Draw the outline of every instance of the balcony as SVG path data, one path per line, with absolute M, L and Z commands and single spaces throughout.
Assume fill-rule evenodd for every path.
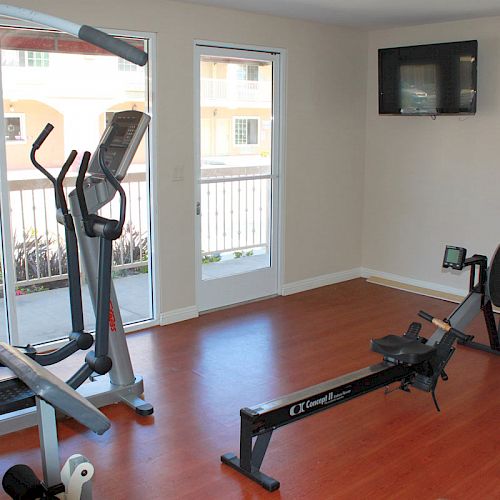
M 203 279 L 212 279 L 252 271 L 269 265 L 269 258 L 271 194 L 270 158 L 252 156 L 242 157 L 223 157 L 206 159 L 201 169 L 202 177 L 199 181 L 201 197 L 201 225 L 202 275 Z
M 12 171 L 10 177 L 9 184 L 14 265 L 16 274 L 16 303 L 19 343 L 38 343 L 64 337 L 71 329 L 69 302 L 67 287 L 67 265 L 64 230 L 56 221 L 53 188 L 47 179 L 30 172 L 28 178 L 25 171 Z M 127 215 L 123 235 L 114 245 L 113 257 L 114 263 L 113 274 L 118 297 L 122 305 L 121 309 L 124 322 L 128 323 L 151 318 L 150 286 L 148 282 L 149 228 L 147 201 L 146 177 L 144 171 L 131 171 L 122 183 L 127 196 Z M 95 321 L 87 286 L 83 283 L 83 297 L 86 328 L 92 329 Z M 114 200 L 102 215 L 114 218 L 118 215 L 118 200 Z M 69 177 L 65 186 L 66 194 L 74 189 L 74 175 Z M 0 321 L 5 319 L 5 308 L 0 306 Z
M 271 106 L 272 98 L 272 82 L 264 80 L 255 81 L 239 80 L 201 78 L 201 107 L 219 107 L 260 108 L 267 108 Z

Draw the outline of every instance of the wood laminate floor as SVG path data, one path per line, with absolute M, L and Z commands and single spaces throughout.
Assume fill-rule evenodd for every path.
M 112 421 L 112 428 L 104 436 L 96 436 L 68 419 L 59 424 L 62 457 L 79 451 L 89 457 L 96 467 L 94 499 L 383 499 L 500 499 L 500 358 L 459 346 L 447 369 L 449 382 L 440 382 L 437 392 L 442 412 L 437 414 L 429 395 L 416 390 L 409 394 L 398 391 L 386 395 L 380 390 L 275 431 L 261 470 L 281 481 L 281 489 L 271 494 L 219 462 L 220 454 L 239 451 L 239 407 L 250 406 L 378 362 L 381 357 L 369 351 L 369 339 L 392 333 L 402 334 L 420 308 L 443 318 L 455 308 L 454 304 L 372 284 L 359 279 L 290 296 L 270 299 L 204 315 L 196 319 L 127 336 L 135 368 L 145 379 L 146 399 L 155 405 L 155 417 L 142 418 L 118 404 L 103 409 Z M 40 472 L 37 429 L 29 429 L 0 438 L 0 474 L 14 463 L 27 463 Z M 487 337 L 480 317 L 467 330 L 485 341 Z M 426 324 L 423 331 L 429 335 L 433 329 Z

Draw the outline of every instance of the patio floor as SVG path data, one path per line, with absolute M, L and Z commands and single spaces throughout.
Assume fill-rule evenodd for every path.
M 52 290 L 16 296 L 16 310 L 18 318 L 19 332 L 19 344 L 23 345 L 28 343 L 36 344 L 65 337 L 71 330 L 69 296 L 67 287 Z M 150 308 L 149 279 L 148 274 L 138 274 L 131 276 L 114 279 L 114 283 L 124 323 L 134 322 L 151 317 Z M 85 329 L 93 330 L 95 325 L 95 318 L 87 285 L 82 285 L 82 293 Z M 5 325 L 5 310 L 0 311 L 0 324 Z M 3 327 L 0 336 L 0 341 L 7 341 Z
M 204 280 L 220 278 L 253 271 L 257 269 L 261 269 L 269 266 L 269 254 L 261 254 L 238 258 L 203 264 L 202 267 L 202 275 Z
M 16 296 L 16 307 L 19 329 L 19 345 L 37 344 L 63 338 L 71 331 L 69 296 L 67 287 L 52 290 Z M 113 279 L 124 324 L 151 318 L 149 286 L 149 274 L 139 274 L 131 276 Z M 202 265 L 203 279 L 214 279 L 252 271 L 268 266 L 269 256 L 262 254 L 204 264 Z M 93 330 L 95 325 L 95 318 L 87 286 L 83 284 L 82 291 L 85 329 Z M 6 323 L 4 307 L 0 307 L 0 341 L 7 341 L 6 333 L 3 327 Z

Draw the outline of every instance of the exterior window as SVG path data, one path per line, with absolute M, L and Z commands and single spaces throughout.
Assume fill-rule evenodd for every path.
M 48 121 L 56 128 L 40 152 L 41 162 L 47 169 L 59 172 L 69 148 L 82 152 L 95 144 L 103 132 L 106 119 L 110 120 L 115 112 L 137 108 L 149 112 L 151 108 L 150 67 L 140 67 L 137 72 L 118 72 L 118 57 L 64 34 L 40 29 L 25 29 L 0 26 L 3 99 L 6 161 L 0 168 L 8 182 L 1 182 L 1 217 L 2 227 L 9 227 L 9 239 L 2 230 L 0 254 L 6 249 L 10 258 L 3 258 L 0 276 L 0 341 L 9 341 L 14 345 L 39 344 L 65 338 L 72 328 L 70 314 L 61 314 L 67 307 L 67 257 L 64 236 L 56 216 L 53 191 L 50 182 L 40 176 L 29 160 L 32 142 Z M 126 177 L 121 181 L 127 197 L 127 213 L 122 236 L 113 243 L 113 278 L 124 324 L 130 324 L 154 319 L 150 219 L 150 144 L 146 136 L 139 146 Z M 86 329 L 91 330 L 95 327 L 88 287 L 82 287 Z M 125 38 L 137 47 L 147 48 L 150 41 L 147 35 L 138 34 Z M 104 210 L 104 217 L 117 218 L 117 197 Z M 78 165 L 74 165 L 68 176 L 73 178 Z M 33 310 L 43 310 L 46 314 L 35 316 Z M 82 75 L 93 76 L 82 83 Z M 7 302 L 4 298 L 6 293 L 13 298 Z M 69 184 L 67 195 L 73 188 Z
M 138 66 L 124 59 L 120 58 L 118 60 L 118 71 L 127 72 L 137 72 L 138 68 Z
M 49 53 L 47 52 L 34 51 L 16 50 L 5 50 L 0 51 L 2 52 L 2 66 L 33 67 L 49 67 Z
M 49 67 L 49 53 L 44 52 L 26 51 L 26 66 L 31 67 Z
M 244 64 L 238 66 L 237 75 L 238 80 L 254 81 L 258 81 L 259 77 L 259 66 L 256 64 Z
M 258 118 L 234 118 L 234 137 L 235 145 L 258 145 Z
M 5 140 L 8 142 L 25 142 L 25 118 L 24 114 L 5 113 Z

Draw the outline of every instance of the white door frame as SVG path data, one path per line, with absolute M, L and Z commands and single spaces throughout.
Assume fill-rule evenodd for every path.
M 282 295 L 284 279 L 283 273 L 284 251 L 284 196 L 285 150 L 286 129 L 285 125 L 286 83 L 286 73 L 287 53 L 286 49 L 234 43 L 194 40 L 193 44 L 194 124 L 194 182 L 195 204 L 193 208 L 195 237 L 195 281 L 196 305 L 199 313 L 200 295 L 200 287 L 202 274 L 201 251 L 201 216 L 197 215 L 196 203 L 200 198 L 200 185 L 198 175 L 200 167 L 201 148 L 200 133 L 200 68 L 199 61 L 201 52 L 209 53 L 211 49 L 230 49 L 235 55 L 239 55 L 243 58 L 248 57 L 248 52 L 261 53 L 264 59 L 266 54 L 279 55 L 278 74 L 278 86 L 273 86 L 273 101 L 277 106 L 278 127 L 273 123 L 273 173 L 277 178 L 277 182 L 273 179 L 272 203 L 276 205 L 277 220 L 275 235 L 276 245 L 272 245 L 277 249 L 271 257 L 277 259 L 276 266 L 277 275 L 276 294 Z

